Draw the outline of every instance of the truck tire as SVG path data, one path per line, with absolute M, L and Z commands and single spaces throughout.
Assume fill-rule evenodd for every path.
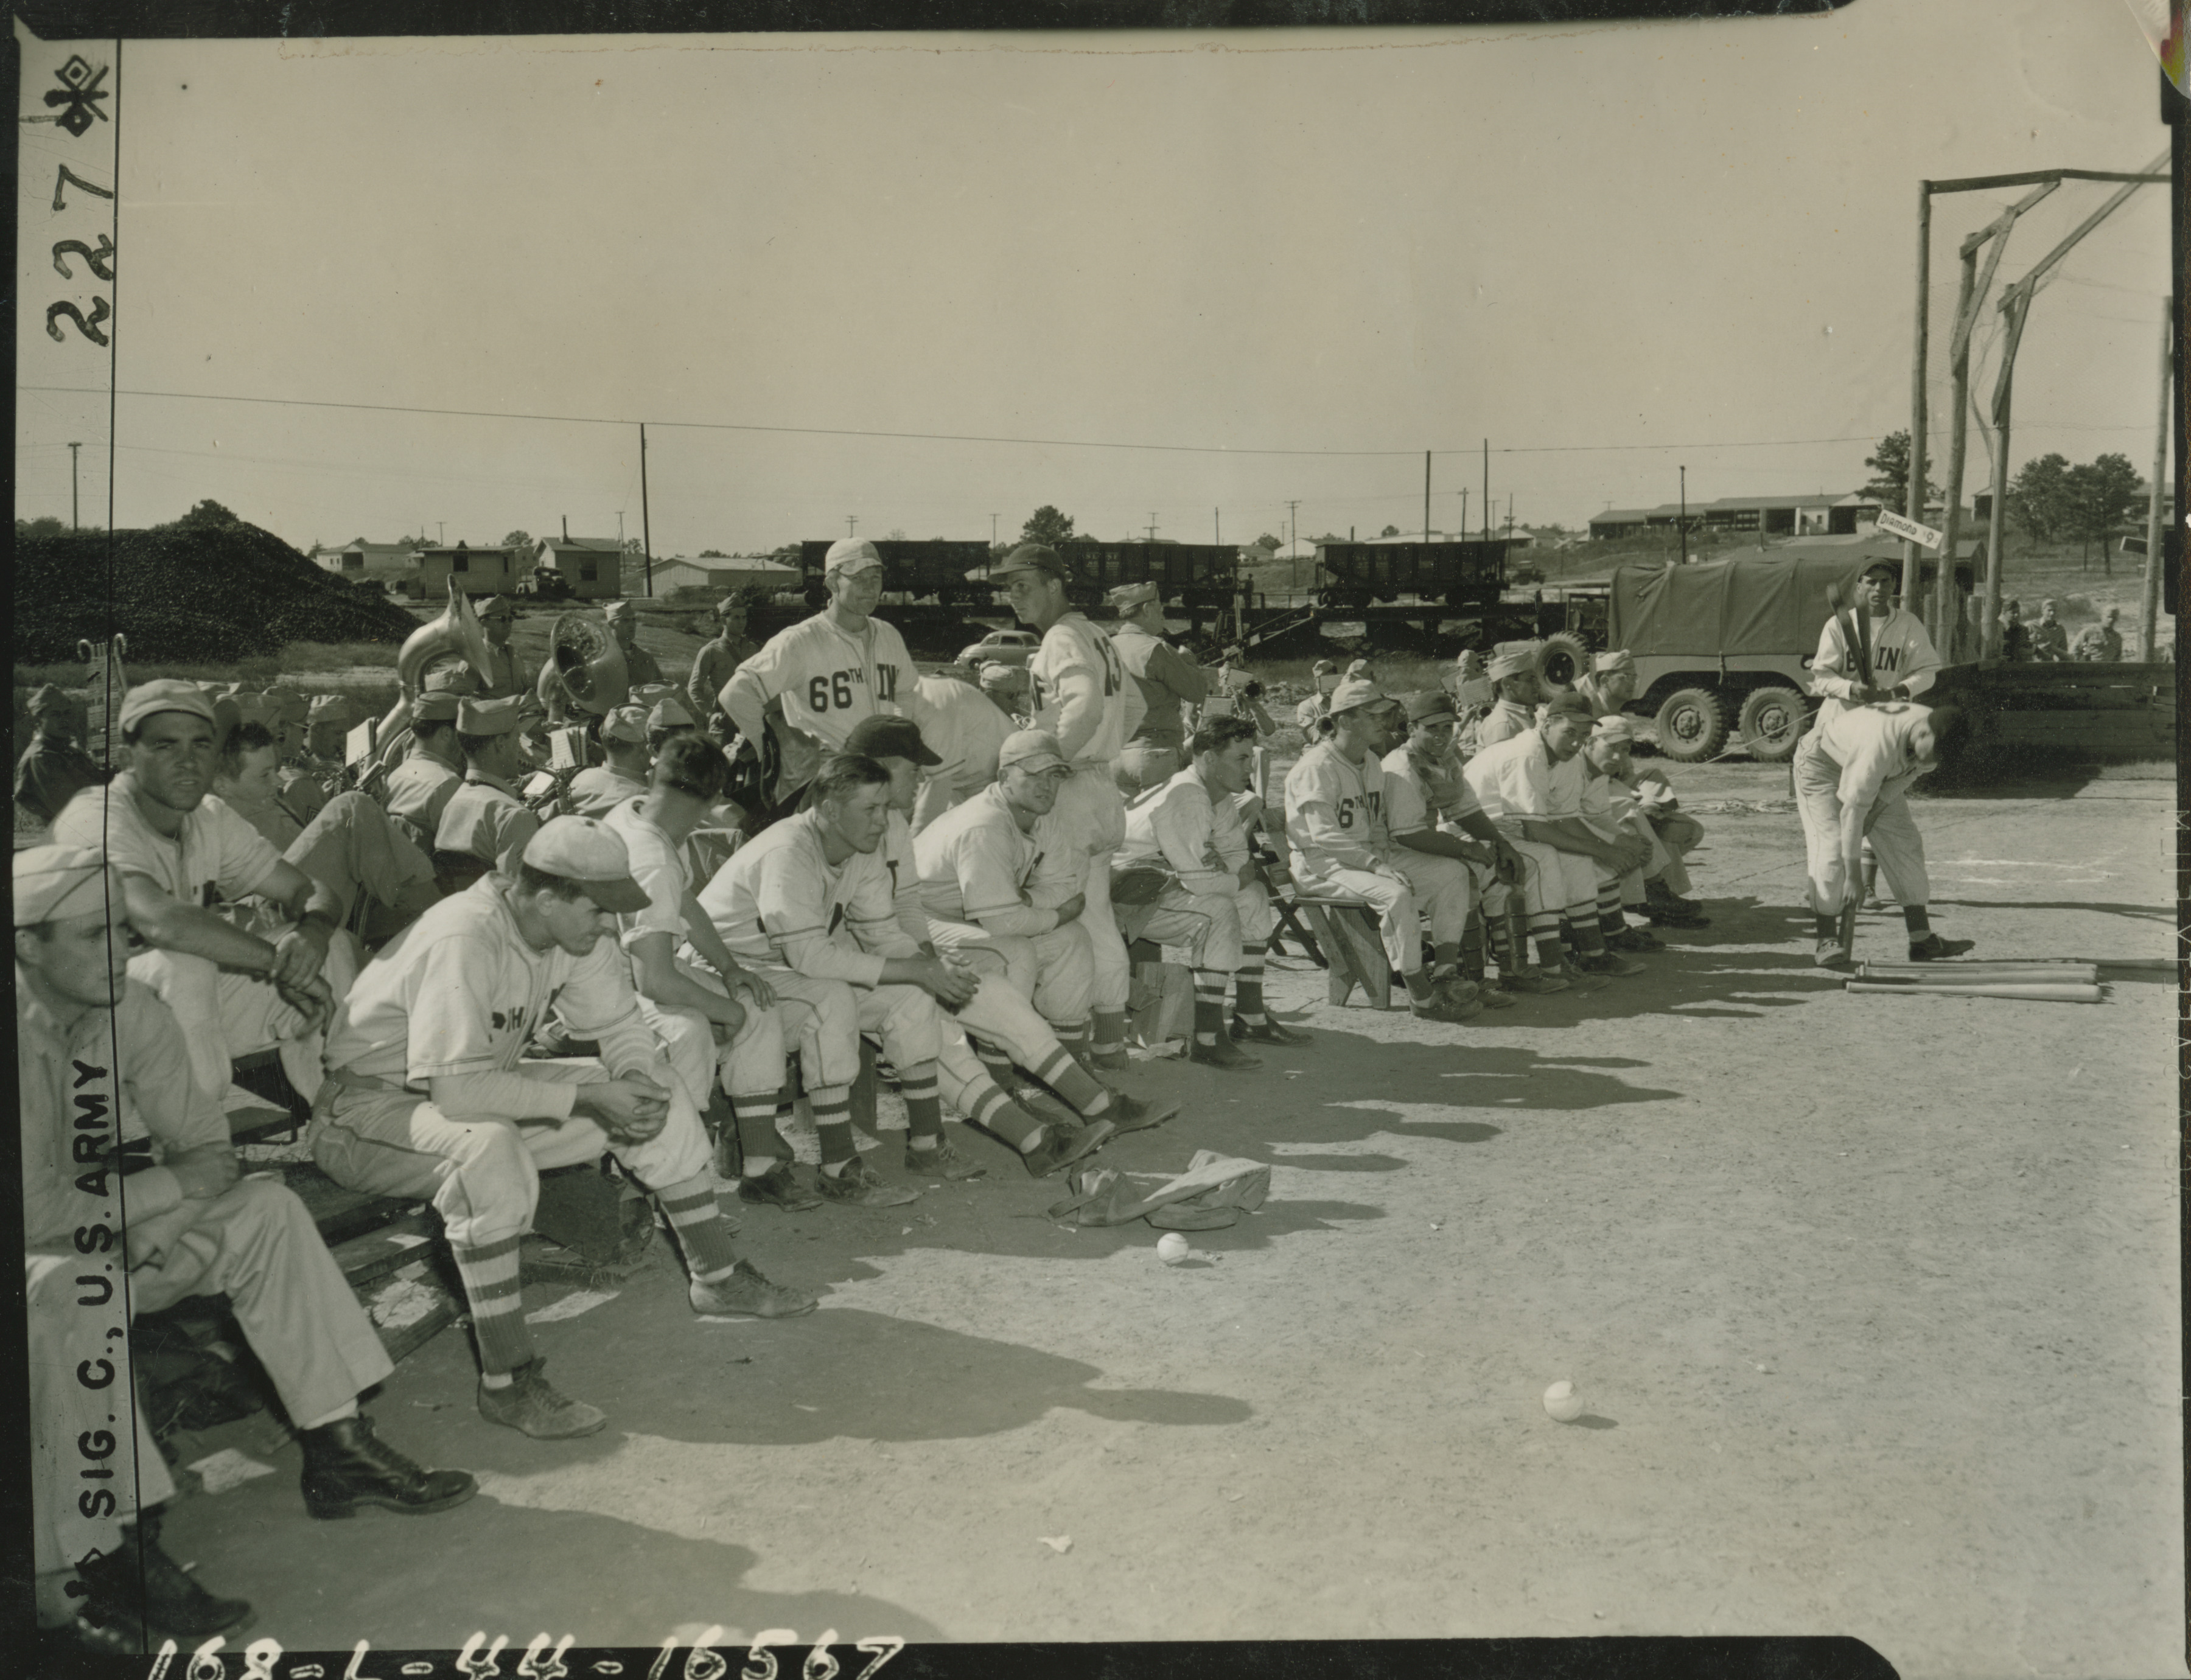
M 1752 758 L 1761 763 L 1778 763 L 1790 759 L 1807 722 L 1807 710 L 1802 696 L 1792 688 L 1773 685 L 1753 690 L 1743 702 L 1737 726 Z
M 1660 708 L 1655 719 L 1660 754 L 1677 763 L 1697 763 L 1716 757 L 1725 746 L 1728 732 L 1725 708 L 1717 692 L 1707 688 L 1683 688 L 1670 695 Z
M 1556 690 L 1572 688 L 1577 678 L 1590 672 L 1591 657 L 1585 644 L 1577 635 L 1562 631 L 1546 637 L 1536 655 L 1537 670 L 1541 681 Z

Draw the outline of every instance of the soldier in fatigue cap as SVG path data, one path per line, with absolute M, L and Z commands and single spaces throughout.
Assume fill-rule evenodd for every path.
M 518 745 L 523 702 L 516 695 L 492 700 L 460 700 L 456 735 L 467 766 L 463 783 L 448 801 L 434 840 L 436 854 L 469 859 L 486 867 L 514 870 L 517 858 L 540 824 L 538 815 L 526 806 L 517 784 L 526 766 Z

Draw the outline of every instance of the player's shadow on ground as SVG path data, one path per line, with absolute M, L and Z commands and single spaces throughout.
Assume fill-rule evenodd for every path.
M 510 1675 L 536 1634 L 574 1635 L 580 1646 L 659 1647 L 674 1627 L 714 1624 L 752 1636 L 766 1628 L 793 1628 L 811 1641 L 834 1627 L 845 1643 L 883 1634 L 921 1641 L 942 1632 L 897 1604 L 862 1592 L 822 1589 L 764 1592 L 739 1585 L 761 1564 L 781 1575 L 782 1562 L 768 1558 L 769 1538 L 740 1521 L 736 1476 L 724 1474 L 720 1538 L 695 1537 L 591 1509 L 534 1509 L 483 1494 L 457 1511 L 413 1520 L 369 1510 L 357 1521 L 313 1524 L 298 1510 L 293 1477 L 266 1478 L 217 1499 L 191 1500 L 170 1512 L 162 1544 L 201 1564 L 204 1580 L 254 1603 L 258 1615 L 247 1638 L 278 1638 L 287 1659 L 321 1650 L 337 1653 L 328 1673 L 340 1673 L 360 1638 L 376 1649 L 357 1672 L 394 1674 L 397 1663 L 377 1654 L 412 1649 L 453 1654 L 475 1632 L 507 1636 L 499 1671 Z M 579 1479 L 549 1496 L 579 1505 L 596 1496 L 625 1509 L 646 1507 L 634 1490 Z M 562 1450 L 531 1444 L 527 1471 L 550 1473 L 569 1461 Z
M 1971 900 L 1936 898 L 1932 901 L 1934 907 L 1947 905 L 1972 909 L 2023 911 L 2043 910 L 2074 911 L 2119 916 L 2127 919 L 2175 924 L 2176 912 L 2168 906 L 2077 900 Z
M 643 1337 L 659 1316 L 665 1345 L 673 1335 L 686 1356 L 639 1371 L 600 1337 L 559 1358 L 574 1392 L 597 1394 L 613 1411 L 608 1432 L 561 1447 L 564 1460 L 608 1458 L 623 1434 L 657 1436 L 687 1444 L 759 1446 L 803 1445 L 839 1439 L 888 1444 L 969 1439 L 1020 1431 L 1055 1410 L 1077 1410 L 1104 1420 L 1160 1426 L 1206 1427 L 1242 1423 L 1254 1414 L 1247 1402 L 1217 1393 L 1149 1388 L 1103 1388 L 1098 1367 L 1041 1350 L 857 1308 L 828 1308 L 797 1322 L 792 1338 L 762 1340 L 726 1327 L 693 1326 L 679 1289 L 651 1287 L 630 1328 Z M 487 1467 L 537 1467 L 540 1455 L 489 1438 L 480 1442 Z M 750 1349 L 753 1363 L 732 1365 L 734 1354 L 691 1341 L 714 1330 L 712 1347 Z M 1132 1240 L 1152 1248 L 1155 1234 L 1141 1225 Z

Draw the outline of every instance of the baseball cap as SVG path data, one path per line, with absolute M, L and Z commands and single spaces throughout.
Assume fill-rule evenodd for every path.
M 578 884 L 600 909 L 619 914 L 633 914 L 647 908 L 651 901 L 647 894 L 631 878 L 629 853 L 622 837 L 595 819 L 575 816 L 555 817 L 536 831 L 523 850 L 522 861 L 530 866 Z
M 457 726 L 461 734 L 471 735 L 492 735 L 515 732 L 520 726 L 521 701 L 515 695 L 489 701 L 466 696 L 459 700 Z
M 876 758 L 886 757 L 903 758 L 922 766 L 938 766 L 943 760 L 925 745 L 918 724 L 908 718 L 879 714 L 863 719 L 847 735 L 843 751 Z
M 1335 690 L 1329 699 L 1329 710 L 1335 718 L 1346 712 L 1377 702 L 1385 697 L 1376 684 L 1362 678 L 1351 676 L 1343 679 Z
M 695 722 L 690 709 L 682 701 L 673 695 L 665 697 L 657 703 L 647 715 L 646 726 L 649 730 L 693 728 Z
M 48 845 L 15 853 L 13 862 L 14 926 L 19 928 L 84 916 L 123 904 L 123 889 L 118 873 L 108 866 L 104 854 L 97 849 Z
M 183 712 L 201 718 L 218 732 L 219 723 L 213 702 L 198 685 L 179 679 L 157 679 L 132 687 L 123 698 L 117 722 L 120 729 L 126 734 L 144 718 L 161 711 Z
M 509 596 L 497 594 L 489 598 L 486 603 L 477 610 L 477 616 L 482 618 L 498 617 L 515 618 L 516 610 L 514 600 Z
M 1145 581 L 1119 586 L 1109 591 L 1106 598 L 1107 604 L 1122 613 L 1134 610 L 1158 599 L 1159 593 L 1155 583 Z
M 1595 715 L 1588 703 L 1573 692 L 1564 692 L 1555 695 L 1542 703 L 1539 708 L 1540 719 L 1546 720 L 1555 716 L 1568 716 L 1586 723 L 1593 721 Z
M 1454 698 L 1440 689 L 1414 693 L 1405 696 L 1404 702 L 1408 720 L 1412 724 L 1442 718 L 1451 718 L 1458 716 Z
M 1631 742 L 1635 738 L 1633 725 L 1629 718 L 1620 714 L 1613 714 L 1597 718 L 1591 732 L 1591 740 Z
M 993 569 L 993 576 L 1005 576 L 1022 570 L 1040 571 L 1062 581 L 1070 581 L 1071 573 L 1067 563 L 1054 549 L 1043 543 L 1022 543 Z
M 1864 567 L 1859 575 L 1860 578 L 1866 579 L 1876 574 L 1884 574 L 1890 578 L 1898 578 L 1901 568 L 1898 563 L 1881 558 L 1872 561 Z
M 599 733 L 603 739 L 633 744 L 644 744 L 647 735 L 647 713 L 640 707 L 628 705 L 614 708 L 603 718 Z
M 423 695 L 413 707 L 412 715 L 414 723 L 441 724 L 455 722 L 459 716 L 460 701 L 457 695 L 444 691 L 435 691 Z
M 825 576 L 843 573 L 854 574 L 882 568 L 883 562 L 877 546 L 870 540 L 847 538 L 834 542 L 827 552 L 824 565 Z
M 1007 736 L 999 749 L 999 770 L 1017 764 L 1025 764 L 1033 770 L 1070 768 L 1055 736 L 1047 731 L 1022 729 Z
M 1022 668 L 1001 661 L 990 661 L 983 664 L 979 670 L 980 685 L 985 689 L 1015 689 L 1022 685 L 1027 674 Z

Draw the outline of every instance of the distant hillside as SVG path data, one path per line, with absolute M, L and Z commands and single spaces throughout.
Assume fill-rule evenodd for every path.
M 102 640 L 117 630 L 126 637 L 133 661 L 219 661 L 275 653 L 289 641 L 401 643 L 418 620 L 383 599 L 360 593 L 273 535 L 249 524 L 112 533 L 100 531 L 18 541 L 14 564 L 14 657 L 23 664 L 54 663 L 73 659 L 79 639 Z

